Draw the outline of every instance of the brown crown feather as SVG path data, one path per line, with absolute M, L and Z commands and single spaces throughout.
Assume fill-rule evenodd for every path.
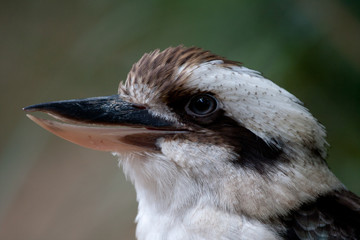
M 123 91 L 135 84 L 145 84 L 151 88 L 156 88 L 160 91 L 168 92 L 169 90 L 174 88 L 175 85 L 181 88 L 181 80 L 186 80 L 189 75 L 185 76 L 186 71 L 176 76 L 177 70 L 181 67 L 186 68 L 198 65 L 202 63 L 217 60 L 223 61 L 223 65 L 242 65 L 239 62 L 228 60 L 223 57 L 214 54 L 210 52 L 197 47 L 192 47 L 188 48 L 183 46 L 179 46 L 175 47 L 170 47 L 162 51 L 158 49 L 150 53 L 144 54 L 140 60 L 132 66 L 124 86 L 119 88 Z

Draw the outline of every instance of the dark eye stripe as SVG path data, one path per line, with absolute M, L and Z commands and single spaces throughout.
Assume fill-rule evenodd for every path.
M 218 106 L 217 106 L 215 111 L 209 110 L 210 113 L 202 116 L 196 116 L 191 112 L 189 115 L 190 108 L 190 104 L 191 100 L 198 100 L 197 96 L 210 96 L 216 98 L 209 93 L 201 93 L 194 94 L 189 92 L 188 94 L 177 95 L 176 93 L 173 93 L 172 97 L 167 99 L 169 108 L 178 115 L 180 121 L 194 129 L 193 133 L 183 137 L 188 137 L 190 141 L 202 142 L 207 144 L 220 145 L 226 145 L 233 148 L 232 151 L 237 154 L 237 158 L 232 160 L 232 164 L 236 166 L 247 168 L 257 171 L 262 174 L 268 174 L 277 167 L 277 163 L 287 161 L 282 155 L 283 151 L 280 147 L 282 143 L 274 139 L 275 144 L 268 143 L 248 129 L 243 126 L 235 120 L 225 115 L 225 111 Z

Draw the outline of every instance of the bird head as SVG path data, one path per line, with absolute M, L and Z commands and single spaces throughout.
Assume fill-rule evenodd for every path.
M 112 96 L 54 102 L 29 106 L 25 111 L 42 111 L 50 114 L 61 121 L 42 119 L 29 115 L 32 120 L 49 131 L 72 142 L 93 149 L 113 152 L 118 155 L 125 172 L 135 185 L 140 209 L 151 209 L 158 212 L 167 211 L 182 211 L 190 206 L 210 205 L 227 212 L 235 213 L 266 220 L 283 214 L 305 202 L 310 201 L 326 191 L 340 187 L 340 183 L 329 170 L 325 161 L 327 144 L 325 140 L 325 130 L 296 97 L 262 76 L 259 72 L 243 67 L 240 63 L 232 61 L 195 47 L 189 48 L 180 46 L 146 54 L 132 67 L 125 82 L 120 83 L 118 94 Z

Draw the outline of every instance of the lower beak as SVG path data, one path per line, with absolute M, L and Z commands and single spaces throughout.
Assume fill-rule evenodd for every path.
M 47 113 L 52 116 L 63 121 L 63 122 L 38 118 L 31 115 L 26 115 L 32 120 L 39 125 L 49 131 L 58 136 L 76 144 L 89 148 L 103 151 L 122 152 L 152 150 L 158 150 L 156 143 L 159 138 L 166 136 L 186 132 L 181 129 L 173 122 L 154 115 L 145 107 L 140 105 L 136 105 L 122 100 L 117 94 L 112 96 L 52 102 L 29 106 L 24 108 L 25 111 L 32 112 L 39 111 Z

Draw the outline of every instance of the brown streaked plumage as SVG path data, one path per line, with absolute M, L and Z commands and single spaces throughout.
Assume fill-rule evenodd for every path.
M 185 70 L 188 68 L 195 67 L 199 64 L 216 60 L 222 61 L 221 65 L 237 66 L 242 64 L 239 62 L 231 61 L 217 55 L 213 54 L 209 51 L 204 51 L 203 49 L 195 47 L 188 48 L 181 46 L 172 48 L 168 48 L 164 51 L 156 50 L 150 53 L 144 54 L 140 60 L 133 65 L 124 84 L 120 82 L 118 93 L 121 94 L 130 95 L 129 90 L 140 84 L 146 86 L 151 89 L 156 89 L 156 91 L 162 93 L 161 95 L 164 101 L 168 98 L 172 97 L 176 94 L 181 95 L 183 91 L 191 91 L 191 89 L 184 89 L 184 83 L 189 76 L 189 73 Z M 184 71 L 178 72 L 179 67 L 182 67 Z M 147 96 L 148 98 L 152 98 L 154 96 Z
M 132 66 L 125 83 L 125 88 L 135 84 L 145 84 L 151 87 L 157 87 L 161 86 L 163 90 L 173 86 L 177 80 L 181 79 L 182 76 L 176 76 L 176 71 L 181 67 L 185 68 L 195 66 L 205 62 L 209 62 L 215 60 L 223 61 L 222 65 L 240 65 L 241 62 L 231 61 L 214 54 L 209 51 L 204 51 L 203 49 L 195 47 L 188 48 L 181 46 L 172 48 L 168 48 L 164 51 L 156 50 L 150 53 L 144 54 L 140 60 Z

